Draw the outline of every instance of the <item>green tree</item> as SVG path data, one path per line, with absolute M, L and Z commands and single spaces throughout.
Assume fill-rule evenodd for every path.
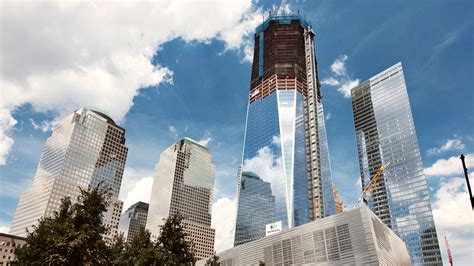
M 123 259 L 124 254 L 126 246 L 125 238 L 123 233 L 121 233 L 113 237 L 112 246 L 111 244 L 109 254 L 110 258 L 110 263 L 114 265 L 119 265 Z
M 41 218 L 38 225 L 33 227 L 31 232 L 27 231 L 26 245 L 16 250 L 17 261 L 24 264 L 39 265 L 47 264 L 50 265 L 67 265 L 104 264 L 109 263 L 109 250 L 102 236 L 108 232 L 108 228 L 103 224 L 103 217 L 104 213 L 107 209 L 107 202 L 108 196 L 106 192 L 100 189 L 100 184 L 92 189 L 85 190 L 81 189 L 76 203 L 72 204 L 69 197 L 62 199 L 60 210 L 51 217 Z
M 148 230 L 141 228 L 138 234 L 136 234 L 130 242 L 125 245 L 125 249 L 119 263 L 116 264 L 125 265 L 153 265 L 156 261 L 156 249 L 154 243 L 150 239 L 150 234 Z
M 206 262 L 206 266 L 219 266 L 220 264 L 219 260 L 219 256 L 217 256 L 215 252 L 214 252 L 213 256 L 209 258 Z
M 187 234 L 184 228 L 183 220 L 183 216 L 179 214 L 171 215 L 166 219 L 164 219 L 164 224 L 160 228 L 160 234 L 155 245 L 157 249 L 157 260 L 160 264 L 169 265 L 173 265 L 192 264 L 196 261 L 194 251 L 194 244 L 186 239 Z
M 186 240 L 187 235 L 184 229 L 183 219 L 182 215 L 172 215 L 164 220 L 164 224 L 160 228 L 160 235 L 155 243 L 151 241 L 149 232 L 143 228 L 128 244 L 124 240 L 123 234 L 115 237 L 109 247 L 102 237 L 108 233 L 108 229 L 103 222 L 103 217 L 108 205 L 108 196 L 101 183 L 97 187 L 86 190 L 81 189 L 81 193 L 76 202 L 72 203 L 69 197 L 62 199 L 60 210 L 51 217 L 41 218 L 38 225 L 33 227 L 31 232 L 27 231 L 26 244 L 16 250 L 17 259 L 16 264 L 27 265 L 167 265 L 178 265 L 191 264 L 195 263 L 194 246 L 191 241 Z

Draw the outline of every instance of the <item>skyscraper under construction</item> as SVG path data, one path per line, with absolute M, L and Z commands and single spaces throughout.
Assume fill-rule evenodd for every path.
M 241 193 L 243 179 L 239 175 L 238 190 L 238 208 L 234 244 L 239 245 L 265 236 L 265 226 L 269 220 L 281 223 L 283 229 L 297 226 L 335 213 L 335 206 L 323 110 L 314 44 L 314 33 L 310 24 L 303 18 L 298 15 L 286 15 L 282 16 L 270 16 L 256 29 L 254 55 L 252 68 L 242 164 L 242 172 L 252 172 L 262 180 L 270 184 L 271 191 L 262 194 L 271 193 L 275 206 L 269 209 L 256 211 L 265 211 L 274 210 L 271 219 L 266 218 L 249 224 L 245 222 L 253 212 L 248 209 L 258 205 L 253 201 L 259 201 L 258 197 L 252 200 L 252 206 L 245 206 L 244 202 L 250 202 L 243 199 L 249 193 Z M 245 190 L 259 189 L 250 187 L 253 183 L 247 182 Z M 264 216 L 255 215 L 252 219 Z

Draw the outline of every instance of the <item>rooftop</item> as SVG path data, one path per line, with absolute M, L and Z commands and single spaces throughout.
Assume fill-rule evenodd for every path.
M 208 147 L 192 139 L 187 137 L 183 137 L 182 140 L 185 140 L 192 143 L 205 149 L 208 150 Z M 180 142 L 180 141 L 181 140 L 177 141 Z
M 256 174 L 254 172 L 248 171 L 244 171 L 243 173 L 242 171 L 242 176 L 245 176 L 251 178 L 260 180 L 260 177 Z
M 290 24 L 294 20 L 298 20 L 303 28 L 306 28 L 311 27 L 311 24 L 303 17 L 298 14 L 294 14 L 290 15 L 270 15 L 263 23 L 256 27 L 255 31 L 255 35 L 257 35 L 261 32 L 266 30 L 269 27 L 270 21 L 277 21 L 281 24 Z

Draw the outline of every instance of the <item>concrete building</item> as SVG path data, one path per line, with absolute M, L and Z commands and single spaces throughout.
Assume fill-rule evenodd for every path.
M 410 265 L 410 259 L 404 242 L 394 233 L 372 212 L 366 207 L 363 206 L 296 227 L 235 247 L 217 254 L 221 266 L 246 265 L 258 265 L 261 261 L 267 265 L 389 265 Z M 206 260 L 201 260 L 196 265 L 204 265 Z
M 215 229 L 211 228 L 212 195 L 214 187 L 214 176 L 215 168 L 208 148 L 189 138 L 182 138 L 174 144 L 161 153 L 159 161 L 156 166 L 152 190 L 146 227 L 152 234 L 152 239 L 156 239 L 159 234 L 159 227 L 168 216 L 180 213 L 184 218 L 183 222 L 189 239 L 195 244 L 195 256 L 199 259 L 211 256 L 214 250 Z
M 401 63 L 396 64 L 357 86 L 351 90 L 353 110 L 362 187 L 366 186 L 370 179 L 383 163 L 391 164 L 383 173 L 377 186 L 368 200 L 368 205 L 377 216 L 406 242 L 411 259 L 414 264 L 432 264 L 441 265 L 442 261 L 430 201 L 429 193 L 416 135 L 416 132 Z
M 108 190 L 110 197 L 110 205 L 104 216 L 104 222 L 111 231 L 104 237 L 109 241 L 117 231 L 123 204 L 118 198 L 128 149 L 125 145 L 125 130 L 119 126 L 108 116 L 102 112 L 91 108 L 81 108 L 61 120 L 54 126 L 52 134 L 47 140 L 31 187 L 21 194 L 9 233 L 20 236 L 26 236 L 25 229 L 38 224 L 39 217 L 47 217 L 59 210 L 61 199 L 69 195 L 74 203 L 80 193 L 80 187 L 84 189 L 96 186 L 100 183 L 103 188 Z
M 15 253 L 15 249 L 20 247 L 24 245 L 26 243 L 25 238 L 13 235 L 2 233 L 0 233 L 0 265 L 10 265 L 10 263 L 16 259 Z
M 270 184 L 272 193 L 275 198 L 275 207 L 272 222 L 281 222 L 284 229 L 295 227 L 323 217 L 335 214 L 335 204 L 332 186 L 332 180 L 323 109 L 314 43 L 314 33 L 310 24 L 302 17 L 298 15 L 269 16 L 258 28 L 256 28 L 254 38 L 254 50 L 242 162 L 242 172 L 253 172 L 261 179 Z M 247 226 L 241 218 L 248 207 L 239 202 L 235 234 L 235 244 L 243 243 L 254 240 L 256 236 L 265 236 L 264 219 L 259 226 L 253 226 L 253 231 L 247 230 L 247 236 L 239 229 Z M 238 201 L 245 201 L 242 189 L 238 188 Z M 239 175 L 238 186 L 242 184 Z
M 126 212 L 122 214 L 119 226 L 119 230 L 123 233 L 126 240 L 131 241 L 135 235 L 139 233 L 140 229 L 145 229 L 146 225 L 149 206 L 149 204 L 140 201 L 134 204 L 128 208 Z

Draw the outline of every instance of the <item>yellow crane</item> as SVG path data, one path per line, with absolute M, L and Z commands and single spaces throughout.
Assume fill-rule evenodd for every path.
M 372 177 L 369 182 L 363 189 L 363 191 L 360 196 L 357 202 L 356 201 L 356 206 L 357 206 L 362 202 L 367 203 L 368 198 L 377 185 L 380 178 L 385 169 L 390 166 L 390 162 L 386 163 L 382 163 L 378 170 L 377 171 Z

